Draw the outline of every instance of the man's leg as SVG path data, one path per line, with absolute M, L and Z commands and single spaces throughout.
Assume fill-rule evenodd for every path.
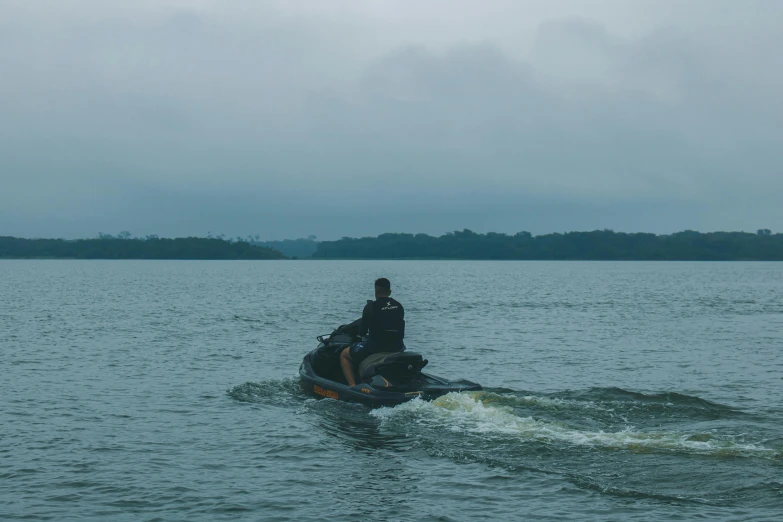
M 350 347 L 344 349 L 341 353 L 340 360 L 341 367 L 347 382 L 349 386 L 354 386 L 356 382 L 353 365 L 354 366 L 353 362 L 350 356 Z

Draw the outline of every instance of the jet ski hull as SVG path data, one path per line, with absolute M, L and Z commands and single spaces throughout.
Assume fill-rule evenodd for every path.
M 386 389 L 373 386 L 368 383 L 359 383 L 352 387 L 345 384 L 328 379 L 319 375 L 314 371 L 311 359 L 311 354 L 307 354 L 301 364 L 299 371 L 301 381 L 304 391 L 315 396 L 365 404 L 376 407 L 397 405 L 419 397 L 425 400 L 431 400 L 451 392 L 474 391 L 483 389 L 479 384 L 464 380 L 450 381 L 428 374 L 420 373 L 400 387 L 391 387 L 395 389 Z

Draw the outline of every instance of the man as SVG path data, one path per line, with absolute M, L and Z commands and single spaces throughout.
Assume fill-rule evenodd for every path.
M 403 306 L 397 301 L 391 298 L 391 288 L 390 281 L 385 278 L 380 278 L 375 281 L 375 301 L 369 301 L 364 309 L 361 322 L 360 335 L 370 334 L 366 341 L 357 343 L 343 350 L 341 354 L 340 363 L 348 385 L 353 387 L 356 383 L 355 367 L 370 355 L 375 353 L 404 351 L 405 347 L 403 343 L 405 322 Z

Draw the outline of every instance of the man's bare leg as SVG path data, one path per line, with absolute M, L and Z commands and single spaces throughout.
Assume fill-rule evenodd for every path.
M 350 347 L 344 349 L 341 353 L 340 357 L 340 361 L 341 367 L 347 382 L 349 386 L 353 386 L 357 384 L 356 383 L 352 360 L 350 357 Z

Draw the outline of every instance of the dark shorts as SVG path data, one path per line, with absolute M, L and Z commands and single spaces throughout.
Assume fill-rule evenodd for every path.
M 406 346 L 402 345 L 396 348 L 392 347 L 392 348 L 363 341 L 363 342 L 354 343 L 350 348 L 349 353 L 352 361 L 357 365 L 369 356 L 376 353 L 404 351 Z

